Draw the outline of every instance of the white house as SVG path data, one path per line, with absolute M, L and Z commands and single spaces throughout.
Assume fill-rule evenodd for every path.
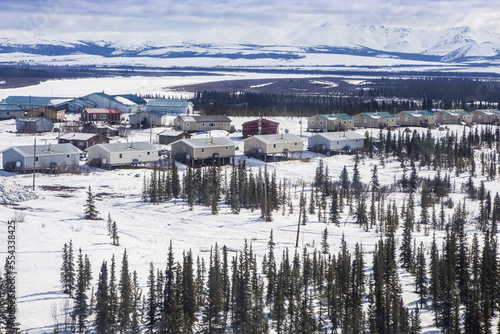
M 223 164 L 230 161 L 230 157 L 234 157 L 236 149 L 235 143 L 227 137 L 207 137 L 205 138 L 199 138 L 181 139 L 171 143 L 171 147 L 172 157 L 179 161 L 187 163 L 195 161 L 200 161 L 204 163 L 208 161 L 214 162 L 218 159 Z
M 0 119 L 9 119 L 13 118 L 15 119 L 24 117 L 25 112 L 20 106 L 16 104 L 12 104 L 0 103 Z
M 5 170 L 21 172 L 32 171 L 34 166 L 36 170 L 61 171 L 78 167 L 80 159 L 81 150 L 71 144 L 46 144 L 44 145 L 37 145 L 13 146 L 2 151 L 3 166 Z
M 129 142 L 127 143 L 119 143 L 97 144 L 86 149 L 88 156 L 88 163 L 92 165 L 99 166 L 105 168 L 109 168 L 117 166 L 134 166 L 139 164 L 152 163 L 157 163 L 159 156 L 159 150 L 155 145 L 149 142 Z
M 325 153 L 329 153 L 333 151 L 346 150 L 353 150 L 362 148 L 364 145 L 365 136 L 352 131 L 346 132 L 337 132 L 319 133 L 312 136 L 308 138 L 308 149 L 315 152 Z
M 304 143 L 301 137 L 293 134 L 271 134 L 269 135 L 258 135 L 250 137 L 244 140 L 244 151 L 246 155 L 253 156 L 266 159 L 267 156 L 283 155 L 285 157 L 296 152 L 302 152 L 304 148 Z

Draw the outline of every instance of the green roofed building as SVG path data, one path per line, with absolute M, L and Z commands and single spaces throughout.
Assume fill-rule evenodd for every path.
M 415 126 L 434 127 L 436 123 L 436 116 L 432 112 L 425 110 L 419 110 L 417 111 L 403 111 L 396 114 L 395 115 L 397 119 L 397 124 L 400 126 Z
M 321 131 L 325 132 L 332 131 L 345 131 L 354 128 L 354 118 L 348 114 L 342 113 L 337 114 L 320 114 L 312 116 L 308 118 L 308 131 Z
M 352 116 L 355 120 L 355 126 L 359 127 L 372 128 L 390 128 L 398 126 L 396 120 L 397 120 L 396 116 L 388 112 L 373 112 L 369 113 L 362 113 Z

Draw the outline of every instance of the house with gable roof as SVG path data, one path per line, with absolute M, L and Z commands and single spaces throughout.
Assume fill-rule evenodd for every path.
M 403 111 L 395 114 L 397 121 L 398 126 L 415 126 L 434 127 L 436 123 L 436 118 L 435 114 L 429 111 L 425 110 L 419 110 L 415 111 Z
M 182 115 L 174 118 L 174 128 L 179 131 L 196 132 L 200 131 L 221 130 L 230 131 L 231 127 L 231 120 L 228 116 L 222 115 L 210 115 L 206 116 L 200 115 Z
M 193 114 L 194 106 L 192 102 L 182 99 L 152 99 L 148 100 L 145 106 L 147 111 L 152 111 L 161 112 L 165 114 Z
M 159 150 L 155 145 L 149 142 L 129 142 L 125 143 L 108 143 L 98 144 L 90 147 L 85 150 L 88 155 L 87 159 L 89 164 L 103 168 L 110 168 L 120 166 L 135 166 L 147 163 L 157 163 L 159 156 Z
M 391 113 L 387 112 L 369 112 L 365 113 L 361 113 L 353 116 L 355 120 L 355 126 L 359 127 L 372 128 L 388 128 L 386 127 L 392 128 L 397 126 L 396 116 Z
M 203 164 L 208 163 L 214 163 L 218 161 L 223 164 L 229 163 L 232 157 L 234 157 L 236 149 L 236 145 L 233 141 L 226 137 L 207 137 L 203 138 L 199 138 L 181 139 L 171 143 L 171 149 L 172 157 L 176 160 L 185 163 L 192 164 L 195 162 Z
M 69 143 L 77 147 L 82 150 L 84 150 L 89 147 L 98 144 L 105 143 L 109 143 L 109 138 L 103 135 L 95 133 L 70 132 L 69 132 L 58 137 L 58 143 L 62 144 L 63 143 Z
M 353 117 L 347 114 L 343 113 L 337 114 L 319 114 L 312 116 L 308 118 L 308 131 L 321 131 L 325 132 L 332 131 L 343 131 L 353 129 L 355 121 Z
M 340 132 L 336 132 L 320 133 L 313 135 L 308 138 L 308 149 L 314 152 L 318 152 L 324 154 L 330 154 L 337 151 L 350 151 L 363 148 L 365 139 L 366 137 L 353 131 L 342 131 Z
M 472 119 L 474 123 L 483 124 L 493 124 L 498 123 L 500 114 L 500 110 L 488 109 L 476 109 L 478 110 L 474 110 L 470 113 L 472 114 Z
M 304 148 L 304 143 L 301 137 L 293 134 L 281 134 L 257 135 L 248 138 L 244 140 L 244 153 L 249 156 L 256 157 L 265 161 L 270 157 L 273 157 L 273 161 L 277 155 L 286 158 L 294 153 L 302 153 Z
M 466 110 L 460 109 L 455 109 L 451 110 L 438 110 L 434 112 L 436 119 L 437 124 L 458 124 L 462 123 L 467 124 L 472 124 L 472 114 Z

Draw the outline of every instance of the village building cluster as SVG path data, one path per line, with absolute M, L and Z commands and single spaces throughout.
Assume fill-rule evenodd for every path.
M 166 151 L 173 159 L 186 164 L 197 165 L 232 162 L 239 145 L 227 136 L 212 136 L 211 131 L 222 130 L 228 133 L 236 131 L 230 118 L 225 115 L 202 115 L 194 111 L 192 102 L 181 99 L 147 99 L 134 95 L 109 95 L 103 92 L 99 92 L 76 98 L 20 96 L 10 96 L 0 103 L 0 119 L 16 119 L 16 130 L 20 133 L 34 133 L 54 131 L 54 126 L 59 124 L 58 144 L 45 144 L 9 147 L 2 152 L 4 170 L 19 172 L 39 171 L 52 172 L 75 170 L 84 157 L 88 165 L 107 169 L 122 166 L 135 166 L 157 162 Z M 471 125 L 475 123 L 488 124 L 500 124 L 500 110 L 481 109 L 470 112 L 463 110 L 404 111 L 394 114 L 387 112 L 375 112 L 352 115 L 338 113 L 314 115 L 308 118 L 306 130 L 311 132 L 306 141 L 300 136 L 289 132 L 279 133 L 279 122 L 260 117 L 242 124 L 243 153 L 247 156 L 267 161 L 273 161 L 287 159 L 303 152 L 305 147 L 311 151 L 327 155 L 358 150 L 365 145 L 365 136 L 351 130 L 359 128 L 395 129 L 399 126 L 405 127 L 414 126 L 433 128 L 450 124 Z M 146 127 L 166 127 L 158 136 L 159 146 L 147 141 L 122 143 L 114 138 L 134 129 L 140 129 Z M 66 122 L 66 113 L 80 114 L 79 122 Z M 192 135 L 200 132 L 208 135 L 198 137 Z M 167 152 L 161 145 L 170 145 Z M 175 116 L 173 123 L 167 120 Z

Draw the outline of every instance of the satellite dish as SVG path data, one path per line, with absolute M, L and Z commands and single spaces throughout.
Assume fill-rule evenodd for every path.
M 286 135 L 287 134 L 289 133 L 289 129 L 285 129 L 284 131 Z

